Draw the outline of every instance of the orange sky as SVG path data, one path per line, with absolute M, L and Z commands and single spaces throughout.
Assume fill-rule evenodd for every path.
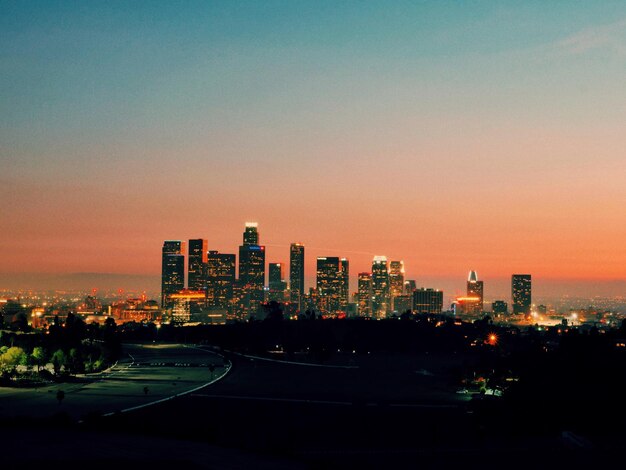
M 515 272 L 532 273 L 537 279 L 626 279 L 626 95 L 623 73 L 626 67 L 626 12 L 619 5 L 572 14 L 572 7 L 554 5 L 549 10 L 512 3 L 498 7 L 441 9 L 435 4 L 399 5 L 381 12 L 344 5 L 321 11 L 283 7 L 259 14 L 253 6 L 230 11 L 228 5 L 181 14 L 180 24 L 170 24 L 168 10 L 150 12 L 172 28 L 115 11 L 41 12 L 15 4 L 0 49 L 7 65 L 0 75 L 3 114 L 0 129 L 0 201 L 0 274 L 95 272 L 159 274 L 162 240 L 206 237 L 212 249 L 236 253 L 245 220 L 257 221 L 269 261 L 288 261 L 288 243 L 301 240 L 307 247 L 308 275 L 312 276 L 315 256 L 336 255 L 350 258 L 352 275 L 369 269 L 373 254 L 405 260 L 407 277 L 464 279 L 469 268 L 486 278 L 506 278 Z M 383 12 L 390 22 L 378 21 Z

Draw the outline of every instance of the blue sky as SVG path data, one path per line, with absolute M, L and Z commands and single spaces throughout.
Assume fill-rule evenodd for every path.
M 158 272 L 158 258 L 151 253 L 165 239 L 206 235 L 218 249 L 232 251 L 244 220 L 258 220 L 271 243 L 284 246 L 297 239 L 315 246 L 405 258 L 409 272 L 464 276 L 470 268 L 504 277 L 513 269 L 555 277 L 626 278 L 624 201 L 626 94 L 626 2 L 488 2 L 353 2 L 349 1 L 219 2 L 16 2 L 0 1 L 0 197 L 10 201 L 4 218 L 12 221 L 0 250 L 8 270 Z M 95 257 L 89 249 L 95 226 L 103 256 Z M 368 257 L 354 261 L 355 271 L 367 269 Z M 383 227 L 354 236 L 364 224 Z

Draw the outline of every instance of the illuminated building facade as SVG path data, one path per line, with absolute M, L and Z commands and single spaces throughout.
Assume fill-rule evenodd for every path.
M 467 303 L 467 308 L 473 309 L 464 313 L 473 314 L 478 314 L 482 313 L 484 309 L 483 300 L 483 281 L 479 281 L 476 271 L 470 271 L 467 282 L 467 297 L 470 298 L 476 297 L 480 300 L 473 302 Z
M 394 314 L 399 316 L 407 312 L 411 312 L 413 305 L 413 296 L 409 294 L 401 294 L 394 297 Z
M 189 239 L 188 256 L 187 288 L 198 291 L 206 292 L 206 273 L 207 253 L 208 247 L 207 240 L 203 239 Z M 202 302 L 204 305 L 204 300 Z
M 177 240 L 165 240 L 162 249 L 161 307 L 166 308 L 171 307 L 172 303 L 169 299 L 170 295 L 184 289 L 185 283 L 185 251 L 186 247 L 184 242 Z
M 404 283 L 404 293 L 412 295 L 415 290 L 417 289 L 416 282 L 415 280 L 406 280 Z
M 209 251 L 207 257 L 206 280 L 207 290 L 207 306 L 212 309 L 231 310 L 234 295 L 233 291 L 236 278 L 236 254 L 222 254 L 217 251 Z
M 443 291 L 437 290 L 430 288 L 422 288 L 413 290 L 413 312 L 419 314 L 441 314 L 443 307 Z
M 259 241 L 258 224 L 255 222 L 245 222 L 245 228 L 243 236 L 243 245 L 259 245 Z
M 316 289 L 319 296 L 318 305 L 319 311 L 324 314 L 332 314 L 338 312 L 347 305 L 348 301 L 346 285 L 347 271 L 343 272 L 348 267 L 347 260 L 336 257 L 317 257 L 317 268 Z
M 305 246 L 299 243 L 292 243 L 290 247 L 290 270 L 289 274 L 290 290 L 290 300 L 297 305 L 297 310 L 302 310 L 302 298 L 305 292 L 304 280 L 305 258 Z
M 172 323 L 184 323 L 191 320 L 191 305 L 196 304 L 205 298 L 205 292 L 199 291 L 195 291 L 187 289 L 184 289 L 168 296 L 168 299 L 173 305 L 171 316 Z
M 140 299 L 141 298 L 130 298 L 120 302 L 116 302 L 111 305 L 109 309 L 109 313 L 115 320 L 117 324 L 129 322 L 152 322 L 160 319 L 161 313 L 160 309 L 156 301 Z
M 244 316 L 254 314 L 258 308 L 265 300 L 265 246 L 258 245 L 259 239 L 257 224 L 248 222 L 245 226 L 245 230 L 243 236 L 243 245 L 239 247 L 239 280 L 242 286 L 243 312 L 241 312 Z
M 345 312 L 349 303 L 349 260 L 345 258 L 341 258 L 340 263 L 340 290 L 339 295 L 340 309 Z
M 480 297 L 476 296 L 457 296 L 453 304 L 453 310 L 456 315 L 461 315 L 465 316 L 476 317 L 480 316 L 481 312 L 480 305 L 481 305 L 481 301 Z
M 269 291 L 268 300 L 284 303 L 285 299 L 286 283 L 284 279 L 284 263 L 269 263 Z
M 398 310 L 395 304 L 395 297 L 402 295 L 404 290 L 404 266 L 403 261 L 390 261 L 389 266 L 389 286 L 391 302 L 391 308 L 394 312 Z
M 512 277 L 512 294 L 513 314 L 523 314 L 528 315 L 531 313 L 532 297 L 532 280 L 530 274 L 514 274 Z
M 497 315 L 503 315 L 508 313 L 508 305 L 505 301 L 501 300 L 497 300 L 492 303 L 492 312 Z
M 358 315 L 364 317 L 370 317 L 372 314 L 372 275 L 368 272 L 363 272 L 358 274 L 358 291 L 357 295 L 358 305 Z
M 373 293 L 372 310 L 372 315 L 377 318 L 385 318 L 390 310 L 390 299 L 389 276 L 387 258 L 383 256 L 375 256 L 372 265 L 372 289 Z

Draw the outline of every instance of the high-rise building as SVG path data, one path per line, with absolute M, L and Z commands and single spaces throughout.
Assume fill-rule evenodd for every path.
M 358 274 L 358 315 L 364 317 L 370 317 L 372 314 L 372 275 L 368 272 L 363 272 Z
M 206 274 L 207 252 L 207 240 L 203 239 L 189 239 L 188 260 L 188 276 L 187 285 L 190 290 L 206 292 Z
M 243 234 L 243 245 L 259 245 L 258 223 L 254 222 L 245 222 L 245 230 Z
M 529 315 L 531 311 L 532 299 L 532 295 L 531 274 L 514 274 L 512 277 L 512 294 L 513 314 L 524 314 Z
M 385 318 L 390 310 L 389 272 L 388 271 L 387 258 L 383 256 L 375 256 L 372 265 L 372 288 L 373 292 L 372 311 L 373 316 L 377 318 Z
M 290 247 L 290 270 L 289 274 L 290 280 L 290 300 L 297 305 L 297 310 L 302 310 L 302 298 L 305 293 L 304 279 L 305 255 L 305 250 L 304 245 L 297 243 L 292 243 Z
M 269 300 L 283 303 L 285 300 L 286 283 L 284 279 L 284 263 L 269 263 Z
M 404 286 L 404 266 L 403 261 L 390 261 L 389 268 L 389 286 L 391 302 L 391 308 L 393 311 L 397 311 L 394 301 L 395 297 L 403 294 Z
M 389 264 L 389 279 L 390 293 L 392 297 L 398 295 L 402 295 L 404 287 L 404 266 L 403 261 L 391 261 Z
M 476 297 L 480 300 L 468 304 L 468 308 L 472 311 L 464 312 L 470 314 L 478 314 L 482 313 L 484 309 L 483 300 L 483 281 L 479 281 L 476 271 L 470 271 L 467 282 L 467 298 Z
M 259 237 L 257 223 L 246 222 L 243 237 L 244 244 L 239 247 L 239 280 L 242 287 L 243 309 L 242 313 L 244 317 L 251 314 L 255 314 L 258 308 L 265 300 L 265 246 L 258 245 Z
M 222 254 L 217 251 L 209 251 L 207 257 L 206 281 L 207 285 L 207 305 L 212 308 L 230 311 L 232 308 L 232 303 L 234 296 L 233 290 L 236 278 L 236 254 Z
M 184 274 L 185 268 L 185 251 L 186 247 L 184 242 L 177 240 L 168 240 L 164 242 L 162 249 L 162 258 L 161 307 L 166 308 L 171 307 L 173 303 L 169 300 L 169 296 L 185 288 L 185 278 Z
M 346 278 L 347 272 L 343 271 L 348 267 L 347 260 L 336 257 L 317 257 L 317 272 L 316 287 L 319 297 L 319 303 L 318 308 L 321 313 L 338 313 L 348 302 L 348 295 L 346 287 Z
M 400 316 L 408 311 L 408 312 L 412 312 L 413 302 L 413 294 L 401 294 L 394 297 L 394 314 Z
M 492 304 L 492 313 L 498 315 L 507 314 L 508 312 L 508 306 L 506 302 L 502 300 L 495 300 Z
M 406 280 L 404 283 L 404 293 L 412 295 L 413 291 L 417 289 L 416 282 L 415 280 Z
M 242 245 L 239 249 L 239 279 L 241 282 L 244 296 L 247 300 L 244 303 L 245 314 L 254 314 L 260 305 L 264 302 L 265 293 L 264 289 L 265 281 L 265 247 L 257 245 Z
M 345 312 L 350 301 L 349 296 L 349 260 L 345 258 L 341 258 L 340 263 L 340 283 L 339 302 L 341 309 Z
M 429 289 L 421 288 L 413 291 L 413 312 L 420 314 L 440 314 L 443 308 L 443 291 L 427 288 Z

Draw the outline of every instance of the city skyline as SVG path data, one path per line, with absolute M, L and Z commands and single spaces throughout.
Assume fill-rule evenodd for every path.
M 591 281 L 602 292 L 622 294 L 621 281 L 626 280 L 626 218 L 622 210 L 626 189 L 622 183 L 625 110 L 614 104 L 626 98 L 623 87 L 626 35 L 626 6 L 620 2 L 597 5 L 552 5 L 479 2 L 480 6 L 405 3 L 360 5 L 327 3 L 315 8 L 296 2 L 197 4 L 186 10 L 161 2 L 158 9 L 141 2 L 111 7 L 36 3 L 2 4 L 0 52 L 7 65 L 0 75 L 2 112 L 0 131 L 4 211 L 1 275 L 15 284 L 22 274 L 111 273 L 157 276 L 161 268 L 152 251 L 166 238 L 206 237 L 212 249 L 233 254 L 241 220 L 257 220 L 263 224 L 268 259 L 288 260 L 290 243 L 302 239 L 309 256 L 348 256 L 354 273 L 366 271 L 373 255 L 385 254 L 389 260 L 404 260 L 409 278 L 433 277 L 450 283 L 472 267 L 490 278 L 506 279 L 512 272 L 532 272 L 536 280 Z M 306 268 L 307 285 L 315 272 L 309 261 Z
M 160 274 L 146 275 L 115 273 L 78 272 L 80 273 L 28 273 L 9 275 L 0 272 L 0 279 L 7 290 L 21 290 L 70 289 L 88 290 L 95 289 L 118 289 L 149 292 L 155 295 L 162 291 L 160 286 L 162 279 Z M 575 298 L 586 297 L 622 297 L 626 285 L 626 281 L 616 280 L 605 283 L 597 280 L 581 279 L 553 279 L 532 275 L 538 280 L 538 285 L 533 287 L 541 298 L 555 300 L 563 296 Z M 438 276 L 432 273 L 423 272 L 401 261 L 403 268 L 407 266 L 405 278 L 416 282 L 417 288 L 434 288 L 444 291 L 447 299 L 452 302 L 455 297 L 465 295 L 467 269 L 455 276 Z M 364 271 L 371 270 L 372 259 L 382 255 L 373 255 L 329 248 L 310 247 L 304 243 L 294 243 L 307 248 L 304 281 L 305 292 L 316 285 L 316 253 L 336 254 L 340 253 L 348 253 L 347 258 L 352 265 L 355 257 L 360 260 Z M 485 298 L 489 301 L 503 299 L 511 300 L 511 272 L 503 276 L 481 275 L 481 279 L 486 280 L 488 285 Z M 267 244 L 265 264 L 266 273 L 270 263 L 281 262 L 286 263 L 280 259 L 289 259 L 291 244 L 278 246 L 274 244 Z M 233 253 L 224 256 L 235 256 L 239 264 L 239 257 L 236 253 L 238 244 L 234 241 L 231 247 L 224 250 L 216 250 L 209 240 L 199 239 L 183 238 L 166 240 L 165 243 L 181 242 L 185 250 L 191 242 L 197 241 L 208 242 L 203 246 L 208 247 L 208 253 Z M 358 270 L 353 269 L 350 278 L 350 294 L 357 293 Z M 187 274 L 189 253 L 185 251 L 184 262 L 180 261 L 179 271 L 184 268 L 186 286 L 189 280 Z M 282 249 L 281 254 L 276 256 L 276 249 Z M 85 276 L 85 282 L 80 282 L 80 276 Z
M 371 271 L 349 276 L 349 258 L 324 256 L 316 258 L 314 284 L 307 289 L 304 281 L 305 245 L 299 242 L 290 243 L 290 266 L 287 274 L 285 262 L 266 259 L 265 245 L 260 245 L 259 222 L 244 222 L 243 245 L 239 246 L 238 271 L 236 254 L 220 254 L 215 250 L 210 250 L 206 239 L 189 239 L 188 247 L 185 241 L 164 240 L 162 250 L 161 305 L 164 309 L 174 309 L 178 319 L 187 318 L 195 311 L 209 310 L 230 320 L 254 317 L 273 301 L 288 309 L 291 313 L 316 311 L 323 315 L 346 317 L 363 316 L 380 319 L 422 309 L 429 313 L 440 313 L 446 299 L 455 314 L 477 317 L 484 313 L 484 283 L 473 269 L 469 271 L 465 293 L 460 296 L 457 290 L 445 297 L 442 287 L 428 287 L 414 279 L 406 279 L 403 260 L 389 261 L 386 256 L 377 255 L 372 258 Z M 522 313 L 528 316 L 539 308 L 532 301 L 531 274 L 512 274 L 510 303 L 514 314 Z M 492 293 L 491 300 L 495 312 L 507 305 L 500 293 Z M 540 308 L 547 311 L 547 307 L 544 303 Z M 351 280 L 357 284 L 352 289 Z M 185 275 L 185 259 L 188 267 Z
M 0 0 L 0 417 L 5 467 L 15 468 L 257 468 L 470 468 L 494 465 L 525 468 L 611 468 L 624 457 L 626 371 L 626 1 L 402 0 Z

